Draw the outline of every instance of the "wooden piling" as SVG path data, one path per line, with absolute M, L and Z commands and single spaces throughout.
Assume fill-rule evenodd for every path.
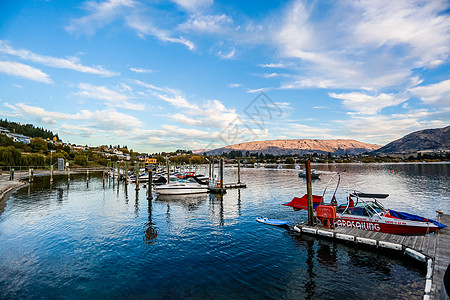
M 148 178 L 147 195 L 147 199 L 152 199 L 152 181 L 153 171 L 151 170 L 149 170 L 148 174 L 149 178 Z
M 223 176 L 224 160 L 225 159 L 221 158 L 219 164 L 219 176 L 220 184 L 220 188 L 224 188 Z
M 53 165 L 50 165 L 50 183 L 53 183 Z
M 31 172 L 31 168 L 29 168 L 29 183 L 33 182 L 32 181 L 31 177 L 32 178 Z
M 68 183 L 70 183 L 70 168 L 69 167 L 67 168 L 68 174 L 67 172 L 68 178 Z
M 87 175 L 86 179 L 88 183 L 89 181 L 89 169 L 85 170 L 87 171 L 86 175 Z
M 307 201 L 308 207 L 308 223 L 309 227 L 314 225 L 313 206 L 312 187 L 311 173 L 311 169 L 310 160 L 305 161 L 306 177 L 307 187 L 307 191 L 308 203 Z
M 171 183 L 170 182 L 170 170 L 169 165 L 169 161 L 168 158 L 166 162 L 167 174 L 167 184 Z
M 136 188 L 134 189 L 139 190 L 139 163 L 136 163 L 135 165 L 136 181 Z
M 237 183 L 240 184 L 241 183 L 240 180 L 240 160 L 238 160 L 238 173 L 237 174 L 238 178 Z

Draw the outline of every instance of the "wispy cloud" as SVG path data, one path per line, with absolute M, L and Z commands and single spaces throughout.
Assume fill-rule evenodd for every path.
M 343 105 L 348 109 L 361 114 L 365 114 L 372 115 L 376 114 L 386 107 L 399 105 L 409 98 L 392 94 L 388 94 L 382 93 L 378 95 L 369 95 L 364 93 L 356 92 L 352 92 L 350 93 L 339 94 L 333 93 L 329 93 L 330 97 L 343 100 Z
M 259 66 L 263 68 L 282 68 L 286 67 L 286 65 L 281 63 L 270 63 L 266 64 L 260 64 Z
M 91 13 L 81 18 L 72 19 L 69 24 L 65 29 L 70 32 L 74 32 L 81 31 L 86 33 L 90 35 L 94 34 L 96 30 L 110 23 L 123 14 L 124 10 L 135 7 L 138 3 L 136 1 L 128 0 L 109 0 L 104 2 L 88 1 L 84 3 L 84 8 Z
M 213 4 L 214 0 L 171 0 L 174 2 L 184 9 L 192 13 L 194 13 L 209 6 Z
M 85 73 L 89 73 L 104 76 L 115 76 L 120 75 L 115 72 L 109 71 L 100 66 L 96 66 L 92 67 L 82 65 L 79 59 L 75 57 L 69 58 L 59 58 L 55 57 L 36 54 L 30 51 L 23 49 L 16 49 L 10 46 L 6 41 L 0 40 L 0 52 L 10 55 L 18 57 L 24 60 L 32 61 L 33 62 L 56 68 L 69 69 L 80 72 Z
M 230 59 L 234 58 L 236 51 L 237 50 L 233 47 L 228 53 L 220 51 L 218 52 L 217 53 L 218 56 L 223 59 Z
M 112 126 L 124 129 L 138 128 L 142 126 L 142 122 L 133 116 L 118 112 L 114 109 L 100 110 L 95 111 L 83 110 L 74 114 L 70 114 L 56 111 L 50 111 L 38 106 L 33 106 L 22 103 L 18 103 L 13 105 L 6 103 L 4 105 L 20 114 L 30 117 L 35 117 L 40 121 L 48 124 L 50 119 L 54 125 L 55 121 L 74 120 L 84 120 L 86 130 L 93 129 L 110 131 Z M 87 125 L 86 122 L 90 122 Z
M 228 87 L 233 88 L 241 87 L 243 85 L 239 83 L 230 83 L 228 86 Z
M 437 83 L 423 86 L 419 86 L 409 89 L 409 92 L 415 96 L 420 98 L 424 102 L 428 104 L 432 104 L 434 103 L 443 105 L 450 106 L 450 79 L 443 81 Z
M 202 33 L 226 34 L 231 34 L 234 28 L 232 28 L 233 20 L 228 16 L 224 14 L 218 15 L 202 15 L 196 14 L 191 16 L 187 21 L 179 26 L 180 30 L 185 31 L 190 31 Z
M 126 101 L 132 97 L 112 90 L 104 86 L 96 86 L 86 83 L 80 83 L 79 86 L 80 92 L 77 93 L 77 95 L 89 98 L 95 99 L 104 100 L 107 105 L 113 107 L 124 108 L 134 110 L 145 110 L 145 104 L 133 103 Z M 129 86 L 125 86 L 125 90 L 129 90 Z
M 49 76 L 49 75 L 45 73 L 40 70 L 24 64 L 16 62 L 6 61 L 0 61 L 0 72 L 19 77 L 22 77 L 31 80 L 47 83 L 52 83 L 52 81 Z
M 130 70 L 136 73 L 150 73 L 154 72 L 153 70 L 144 68 L 135 68 L 131 67 Z

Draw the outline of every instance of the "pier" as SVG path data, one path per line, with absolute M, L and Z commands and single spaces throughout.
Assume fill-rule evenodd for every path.
M 322 238 L 330 239 L 359 246 L 364 246 L 392 251 L 400 252 L 413 258 L 426 265 L 427 270 L 423 300 L 439 299 L 445 271 L 449 265 L 450 259 L 450 231 L 449 227 L 440 230 L 433 235 L 398 235 L 362 230 L 354 228 L 340 227 L 332 229 L 323 228 L 321 225 L 311 225 L 302 224 L 294 226 L 294 230 L 298 232 Z M 450 225 L 450 215 L 438 214 L 437 221 L 448 226 Z

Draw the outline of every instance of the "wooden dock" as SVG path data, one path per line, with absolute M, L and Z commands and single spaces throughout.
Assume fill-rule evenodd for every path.
M 301 224 L 294 227 L 295 231 L 316 236 L 322 238 L 333 239 L 352 244 L 356 246 L 363 245 L 370 247 L 395 251 L 400 251 L 409 256 L 425 264 L 427 271 L 424 292 L 424 300 L 440 298 L 440 292 L 443 280 L 444 274 L 450 262 L 450 231 L 449 227 L 444 228 L 433 235 L 426 235 L 412 236 L 389 234 L 362 230 L 354 228 L 340 227 L 333 229 L 326 229 L 319 225 L 311 226 Z M 439 214 L 437 221 L 450 227 L 450 215 Z

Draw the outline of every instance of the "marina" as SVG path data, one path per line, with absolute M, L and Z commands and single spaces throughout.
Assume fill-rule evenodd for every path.
M 88 172 L 73 173 L 69 183 L 66 174 L 56 175 L 52 185 L 46 176 L 36 176 L 33 182 L 13 193 L 5 203 L 4 211 L 0 216 L 0 235 L 5 242 L 0 246 L 1 268 L 6 271 L 0 275 L 0 297 L 5 298 L 27 298 L 44 293 L 49 296 L 66 295 L 69 300 L 82 297 L 201 298 L 227 299 L 240 298 L 326 298 L 331 294 L 348 299 L 359 299 L 363 289 L 365 298 L 418 299 L 434 295 L 443 269 L 439 244 L 448 247 L 441 241 L 433 240 L 434 236 L 417 236 L 410 239 L 400 236 L 386 240 L 378 237 L 380 233 L 369 232 L 356 241 L 342 242 L 335 238 L 308 234 L 306 227 L 293 226 L 307 219 L 305 211 L 294 212 L 281 204 L 305 193 L 305 182 L 294 170 L 282 169 L 247 168 L 239 170 L 247 188 L 228 189 L 226 194 L 168 195 L 153 194 L 149 199 L 145 183 L 140 183 L 140 189 L 110 177 L 103 179 L 102 172 Z M 399 210 L 414 207 L 413 211 L 430 218 L 435 216 L 437 207 L 445 212 L 450 211 L 447 190 L 441 184 L 449 174 L 449 164 L 356 165 L 323 165 L 316 168 L 325 174 L 340 169 L 361 189 L 389 193 L 389 206 Z M 441 272 L 431 275 L 433 285 L 430 294 L 423 292 L 428 279 L 427 265 L 402 253 L 408 248 L 433 259 L 433 272 Z M 270 220 L 288 220 L 290 227 L 270 226 L 255 221 L 260 215 Z M 224 167 L 224 182 L 236 181 L 238 168 Z M 313 190 L 322 191 L 326 180 L 314 181 Z M 402 244 L 402 251 L 383 251 L 383 245 L 397 247 Z M 336 232 L 334 236 L 357 235 L 356 231 Z M 365 245 L 357 241 L 376 240 L 376 246 Z M 434 258 L 430 253 L 434 241 L 436 248 Z M 312 228 L 321 233 L 330 231 L 322 228 Z M 339 288 L 344 281 L 349 286 L 344 290 Z M 423 188 L 424 179 L 428 183 L 424 194 Z M 407 199 L 401 196 L 406 194 L 414 196 Z M 207 168 L 198 172 L 208 174 Z

